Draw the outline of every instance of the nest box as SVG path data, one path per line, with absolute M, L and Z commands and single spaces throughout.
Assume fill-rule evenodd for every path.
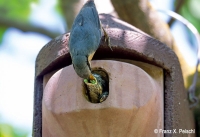
M 103 26 L 107 26 L 106 30 L 110 38 L 111 50 L 107 44 L 102 40 L 99 48 L 95 54 L 91 63 L 93 68 L 102 68 L 108 74 L 109 80 L 109 95 L 105 101 L 101 103 L 92 103 L 87 100 L 84 95 L 85 87 L 84 89 L 83 79 L 77 76 L 71 64 L 71 58 L 69 53 L 68 42 L 71 33 L 66 33 L 54 39 L 42 48 L 38 55 L 36 60 L 34 101 L 33 134 L 34 137 L 100 137 L 147 137 L 164 136 L 162 132 L 155 133 L 155 129 L 171 130 L 176 129 L 177 134 L 164 134 L 167 136 L 188 136 L 188 134 L 179 134 L 178 129 L 194 129 L 194 123 L 192 114 L 189 108 L 187 97 L 187 93 L 184 87 L 182 74 L 179 62 L 177 56 L 169 47 L 127 23 L 109 15 L 101 14 L 100 17 Z M 194 133 L 189 136 L 195 136 Z

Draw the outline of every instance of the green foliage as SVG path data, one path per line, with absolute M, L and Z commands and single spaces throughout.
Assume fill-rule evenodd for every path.
M 17 128 L 16 128 L 8 124 L 4 124 L 2 122 L 0 125 L 0 137 L 27 137 L 28 135 L 29 134 L 21 129 Z
M 182 7 L 180 12 L 182 16 L 183 16 L 195 26 L 199 33 L 200 31 L 200 6 L 199 8 L 200 4 L 200 0 L 186 0 Z
M 4 34 L 7 29 L 6 27 L 0 27 L 0 43 L 2 43 L 3 37 Z M 1 136 L 0 135 L 0 137 L 1 137 Z
M 31 10 L 31 3 L 33 2 L 37 2 L 37 0 L 0 0 L 0 19 L 5 20 L 5 19 L 20 20 L 25 22 L 26 21 L 27 23 Z M 7 28 L 5 24 L 0 24 L 0 43 L 1 43 L 3 38 L 4 32 L 5 32 Z
M 57 2 L 55 6 L 55 7 L 56 13 L 57 11 L 60 15 L 64 14 L 62 12 L 61 6 L 61 2 L 60 1 L 62 0 L 57 0 Z
M 9 18 L 19 19 L 26 20 L 27 20 L 31 10 L 31 2 L 33 2 L 36 0 L 1 0 L 0 3 L 0 13 Z

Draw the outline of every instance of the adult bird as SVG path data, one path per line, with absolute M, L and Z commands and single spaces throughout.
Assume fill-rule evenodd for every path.
M 105 31 L 101 25 L 94 1 L 95 0 L 88 0 L 84 5 L 75 19 L 73 23 L 70 35 L 69 42 L 69 48 L 73 66 L 78 76 L 85 79 L 91 80 L 95 80 L 95 78 L 91 72 L 91 69 L 90 62 L 93 57 L 94 54 L 98 48 L 100 43 L 101 38 L 104 32 L 105 39 L 109 42 L 109 38 Z

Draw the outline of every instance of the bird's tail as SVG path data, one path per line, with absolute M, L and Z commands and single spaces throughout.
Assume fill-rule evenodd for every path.
M 87 3 L 90 2 L 94 2 L 94 0 L 86 0 L 83 2 Z

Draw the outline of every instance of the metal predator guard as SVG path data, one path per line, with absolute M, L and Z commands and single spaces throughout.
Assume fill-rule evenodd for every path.
M 109 38 L 105 31 L 101 25 L 96 7 L 94 3 L 94 0 L 88 0 L 84 5 L 75 19 L 73 23 L 70 35 L 69 44 L 70 54 L 72 59 L 72 63 L 75 70 L 78 76 L 84 79 L 89 82 L 93 83 L 97 82 L 96 78 L 94 76 L 91 72 L 90 62 L 92 59 L 94 54 L 98 48 L 100 43 L 101 38 L 104 32 L 105 41 L 107 41 L 109 46 Z M 98 96 L 101 96 L 105 98 L 105 96 L 101 94 L 103 93 L 98 93 Z M 98 97 L 98 100 L 101 100 L 101 97 Z M 97 102 L 99 101 L 94 101 Z

